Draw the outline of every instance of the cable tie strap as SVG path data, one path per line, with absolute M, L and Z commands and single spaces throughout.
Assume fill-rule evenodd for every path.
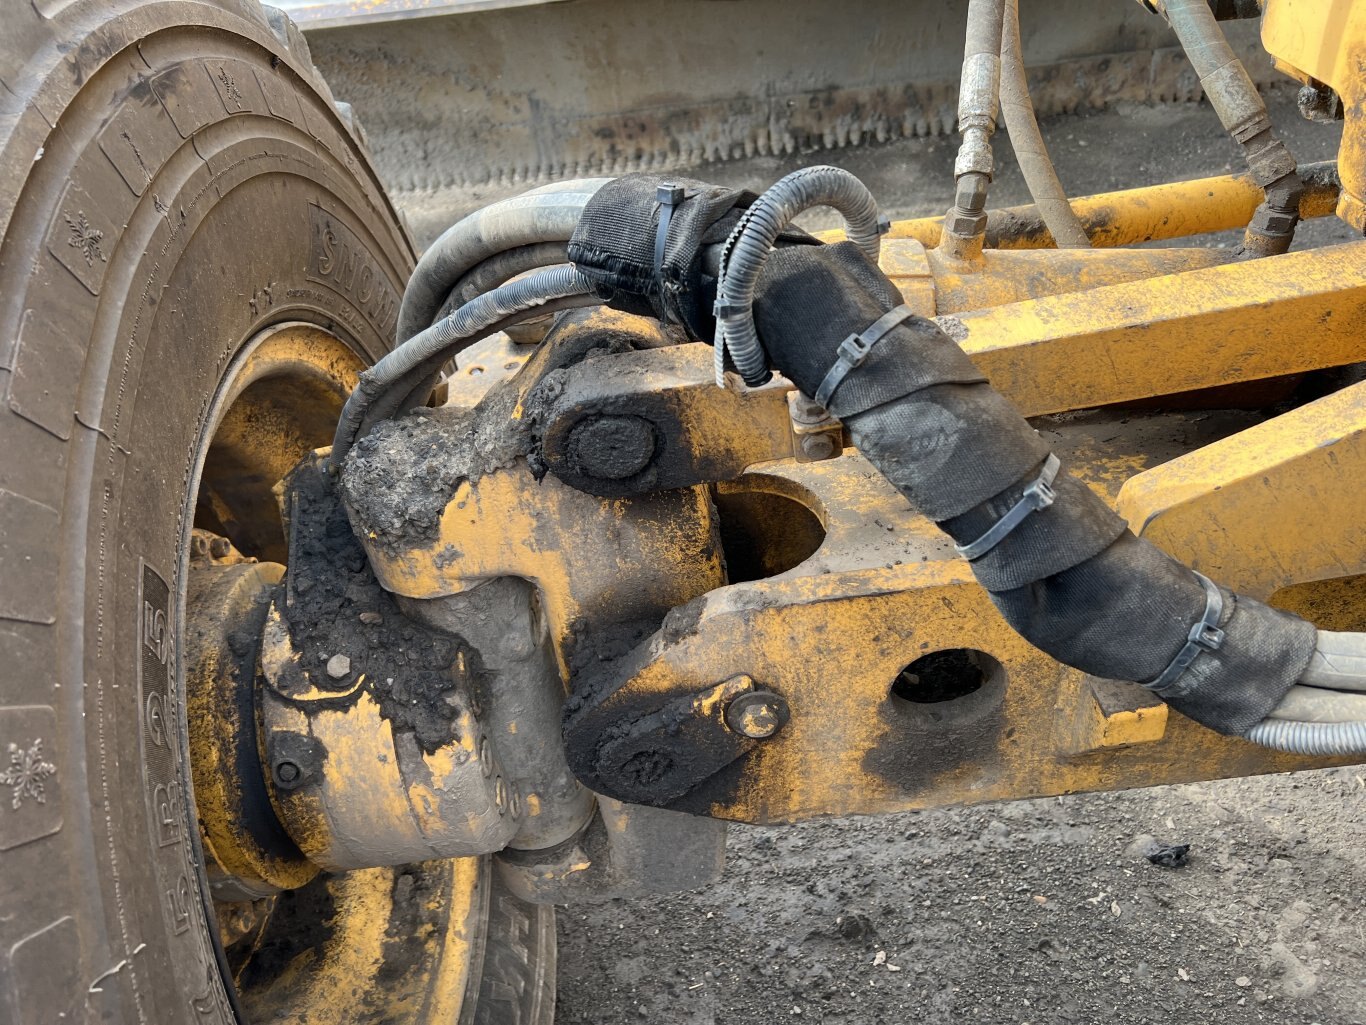
M 1214 652 L 1221 649 L 1226 633 L 1217 626 L 1223 614 L 1224 598 L 1218 586 L 1197 571 L 1195 575 L 1205 589 L 1206 601 L 1203 616 L 1190 629 L 1186 643 L 1159 676 L 1142 685 L 1160 695 L 1164 689 L 1171 687 L 1189 667 L 1202 651 Z
M 671 183 L 662 183 L 657 186 L 656 199 L 659 206 L 654 252 L 654 267 L 656 279 L 662 284 L 665 251 L 669 226 L 675 209 L 697 192 Z
M 814 399 L 820 406 L 828 408 L 829 400 L 848 374 L 864 362 L 875 345 L 879 342 L 894 328 L 913 315 L 914 311 L 904 304 L 887 312 L 862 332 L 850 335 L 839 345 L 835 362 L 827 372 L 817 390 Z
M 1031 514 L 1052 506 L 1056 496 L 1052 484 L 1060 469 L 1060 462 L 1056 455 L 1049 453 L 1038 478 L 1025 488 L 1021 497 L 995 524 L 975 540 L 965 545 L 955 546 L 958 553 L 970 562 L 979 559 L 999 544 Z

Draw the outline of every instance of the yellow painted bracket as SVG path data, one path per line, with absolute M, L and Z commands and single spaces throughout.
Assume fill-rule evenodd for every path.
M 1078 294 L 1056 295 L 963 314 L 958 319 L 967 333 L 961 345 L 994 384 L 1028 416 L 1079 409 L 1366 361 L 1366 241 L 1354 243 L 1206 268 L 1092 289 Z
M 1366 511 L 1361 502 L 1361 482 L 1366 479 L 1366 383 L 1360 383 L 1134 476 L 1120 491 L 1117 508 L 1138 534 L 1211 578 L 1261 599 L 1292 584 L 1366 573 Z

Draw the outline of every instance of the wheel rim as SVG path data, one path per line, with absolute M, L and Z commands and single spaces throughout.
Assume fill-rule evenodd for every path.
M 232 844 L 235 786 L 212 777 L 232 763 L 217 750 L 234 730 L 249 728 L 254 746 L 254 717 L 249 710 L 230 722 L 203 712 L 205 677 L 186 660 L 187 731 L 193 778 L 185 780 L 202 832 L 215 819 L 219 827 L 213 843 L 201 842 L 202 889 L 216 896 L 207 902 L 224 979 L 244 1020 L 334 1025 L 379 1020 L 394 1022 L 456 1021 L 477 984 L 489 895 L 487 859 L 459 859 L 317 877 L 295 865 L 270 877 L 278 886 L 224 887 L 218 865 L 226 834 Z M 254 598 L 247 591 L 269 592 L 288 551 L 274 486 L 306 453 L 329 443 L 339 411 L 366 363 L 339 337 L 310 323 L 288 323 L 268 328 L 246 343 L 224 375 L 202 432 L 189 494 L 195 538 L 187 524 L 182 555 L 186 594 L 185 634 L 219 632 L 221 652 L 229 648 L 222 611 L 225 573 L 235 573 L 236 614 L 245 614 Z M 251 690 L 249 671 L 222 666 L 229 688 Z

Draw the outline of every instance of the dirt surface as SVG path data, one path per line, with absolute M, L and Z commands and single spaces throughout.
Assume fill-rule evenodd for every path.
M 1271 1022 L 1287 1025 L 1366 1024 L 1366 769 L 1349 769 L 764 829 L 732 826 L 724 880 L 706 892 L 561 909 L 558 1021 L 766 1025 L 778 1021 L 877 1023 L 1112 1023 Z M 1043 124 L 1065 184 L 1077 194 L 1241 169 L 1240 158 L 1205 105 L 1127 108 Z M 951 200 L 953 143 L 932 139 L 783 161 L 770 159 L 703 166 L 696 177 L 760 188 L 793 167 L 830 158 L 863 176 L 895 217 L 940 212 Z M 1272 114 L 1300 160 L 1326 159 L 1335 152 L 1338 130 L 1299 121 L 1290 89 L 1272 96 Z M 1005 142 L 992 205 L 1016 204 L 1028 198 Z M 1192 846 L 1184 868 L 1155 867 L 1141 853 L 1152 840 Z M 1350 232 L 1326 219 L 1301 228 L 1296 247 L 1347 241 Z M 410 210 L 427 237 L 461 211 Z M 1202 245 L 1235 245 L 1236 232 L 1200 241 Z
M 1366 891 L 1366 781 L 1360 768 L 818 823 L 778 829 L 731 826 L 725 878 L 707 892 L 560 911 L 559 1022 L 760 1023 L 807 1021 L 835 1023 L 1186 1023 L 1200 1021 L 1339 1025 L 1366 1022 L 1366 935 L 1361 894 Z M 1151 865 L 1143 853 L 1151 839 L 1192 844 L 1184 868 Z

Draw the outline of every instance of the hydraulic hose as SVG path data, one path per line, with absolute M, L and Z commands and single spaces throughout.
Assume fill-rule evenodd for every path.
M 396 379 L 368 404 L 355 434 L 356 439 L 365 436 L 374 425 L 380 421 L 397 417 L 424 404 L 438 383 L 453 354 L 478 339 L 472 337 L 468 343 L 461 343 L 446 351 L 430 356 Z M 481 330 L 479 336 L 486 337 L 530 321 L 560 312 L 601 304 L 596 297 L 577 294 L 545 301 L 541 306 L 514 314 Z
M 523 273 L 568 262 L 566 242 L 554 241 L 521 246 L 501 252 L 483 261 L 463 276 L 454 287 L 440 310 L 436 319 L 444 318 L 461 306 Z
M 949 534 L 1006 621 L 1025 639 L 1058 661 L 1101 678 L 1139 681 L 1178 711 L 1219 732 L 1315 753 L 1366 752 L 1366 692 L 1362 692 L 1366 637 L 1323 634 L 1299 617 L 1221 587 L 1135 535 L 1096 493 L 1066 472 L 1038 433 L 985 379 L 959 346 L 933 323 L 916 317 L 903 305 L 895 287 L 851 247 L 843 243 L 814 250 L 800 247 L 775 250 L 765 268 L 754 319 L 774 364 L 805 393 L 828 397 L 822 403 L 846 425 L 854 445 L 913 506 Z
M 334 437 L 331 465 L 338 468 L 360 433 L 374 400 L 402 384 L 414 385 L 412 375 L 441 364 L 454 353 L 482 335 L 539 314 L 550 300 L 582 299 L 584 304 L 595 303 L 589 282 L 570 265 L 545 270 L 497 288 L 460 307 L 453 314 L 406 340 L 360 376 L 359 383 L 345 404 Z
M 1286 752 L 1310 755 L 1348 755 L 1366 752 L 1366 633 L 1319 631 L 1315 649 L 1308 666 L 1267 719 L 1253 727 L 1247 734 L 1249 740 Z
M 1266 195 L 1246 229 L 1242 252 L 1249 256 L 1273 255 L 1287 251 L 1293 239 L 1303 185 L 1297 173 L 1294 158 L 1274 131 L 1265 105 L 1249 75 L 1229 45 L 1207 0 L 1164 0 L 1163 11 L 1197 73 L 1203 89 L 1227 131 L 1243 150 L 1252 176 Z
M 726 242 L 721 256 L 721 276 L 717 285 L 715 353 L 716 383 L 724 387 L 725 358 L 728 353 L 745 383 L 754 387 L 770 379 L 767 360 L 754 326 L 752 306 L 759 273 L 783 230 L 803 211 L 822 206 L 833 208 L 844 217 L 848 238 L 875 264 L 880 252 L 881 236 L 888 222 L 880 220 L 875 199 L 859 179 L 843 169 L 823 165 L 798 170 L 782 178 L 759 197 L 742 216 Z
M 1290 689 L 1268 717 L 1272 719 L 1324 723 L 1361 721 L 1366 722 L 1366 694 L 1328 690 L 1297 684 Z
M 1366 692 L 1366 634 L 1353 632 L 1319 631 L 1315 651 L 1307 668 L 1300 678 L 1300 683 L 1312 687 L 1361 692 Z
M 456 284 L 476 266 L 504 251 L 543 242 L 568 242 L 587 202 L 609 178 L 598 178 L 559 183 L 495 203 L 465 217 L 442 234 L 422 256 L 406 288 L 400 308 L 397 329 L 397 342 L 403 343 L 431 325 Z
M 1017 161 L 1039 214 L 1059 248 L 1089 248 L 1090 241 L 1080 221 L 1070 204 L 1042 137 L 1029 93 L 1026 70 L 1023 58 L 1018 0 L 1006 0 L 1001 49 L 1000 109 Z
M 955 161 L 955 197 L 953 206 L 945 217 L 943 242 L 956 256 L 967 257 L 980 247 L 985 229 L 987 193 L 995 169 L 990 140 L 995 131 L 1000 88 L 1002 40 L 1006 0 L 969 0 L 963 62 L 959 88 L 958 126 L 962 139 Z

